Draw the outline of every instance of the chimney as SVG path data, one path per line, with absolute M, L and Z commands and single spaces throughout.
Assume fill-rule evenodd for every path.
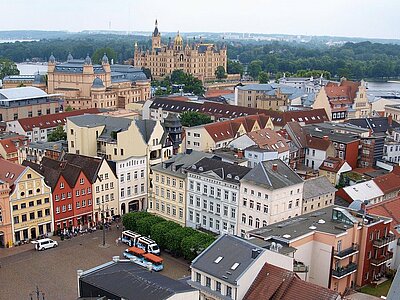
M 324 135 L 323 138 L 323 140 L 329 140 L 329 137 L 326 135 Z
M 276 172 L 278 170 L 278 166 L 275 162 L 272 166 L 272 170 Z
M 253 259 L 257 258 L 257 257 L 259 254 L 259 250 L 254 248 L 253 250 L 252 248 L 252 252 L 251 257 Z
M 388 120 L 388 123 L 391 128 L 392 126 L 392 122 L 393 118 L 391 114 L 389 114 L 388 118 L 387 116 Z

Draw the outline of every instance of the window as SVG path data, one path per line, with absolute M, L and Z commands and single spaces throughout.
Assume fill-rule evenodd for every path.
M 62 182 L 60 182 L 60 189 L 63 189 L 64 187 L 64 183 Z
M 203 226 L 206 226 L 207 222 L 207 217 L 205 216 L 203 216 Z
M 13 221 L 14 219 L 14 224 L 18 224 L 19 222 L 19 216 L 14 216 Z
M 217 203 L 216 208 L 216 214 L 218 214 L 219 216 L 221 208 L 219 203 Z
M 25 209 L 26 207 L 26 203 L 21 203 L 21 209 Z
M 256 217 L 255 226 L 256 228 L 260 228 L 260 220 L 257 218 Z
M 221 292 L 221 282 L 217 281 L 216 282 L 216 290 L 217 292 Z
M 254 201 L 252 200 L 250 200 L 250 208 L 253 209 L 254 207 Z
M 76 196 L 80 196 L 80 191 L 78 190 L 76 190 Z
M 203 201 L 203 207 L 206 211 L 207 209 L 207 201 L 205 198 Z
M 229 198 L 229 191 L 224 191 L 224 199 L 227 201 Z
M 50 209 L 45 209 L 45 216 L 49 216 L 50 214 Z
M 21 216 L 22 222 L 28 221 L 27 220 L 27 216 L 28 215 L 24 214 Z
M 231 297 L 232 297 L 232 288 L 228 286 L 227 285 L 226 296 Z
M 237 198 L 237 194 L 234 192 L 232 192 L 232 202 L 236 202 Z
M 79 210 L 80 206 L 80 202 L 78 202 L 80 201 L 76 202 L 76 208 L 78 208 Z M 64 211 L 64 210 L 63 209 L 63 211 Z
M 231 208 L 231 218 L 235 219 L 236 217 L 236 209 L 235 208 Z
M 248 221 L 249 225 L 250 226 L 252 227 L 253 225 L 253 217 L 251 216 L 249 216 L 249 223 Z
M 196 273 L 196 282 L 199 282 L 200 284 L 201 280 L 201 274 L 200 273 Z
M 228 216 L 228 206 L 225 206 L 224 204 L 224 216 Z
M 293 201 L 291 200 L 290 202 L 289 200 L 288 209 L 292 209 L 292 207 Z
M 80 184 L 84 184 L 84 179 L 82 177 L 80 180 Z
M 34 201 L 30 201 L 29 203 L 29 207 L 33 207 L 34 205 Z
M 206 277 L 206 287 L 209 287 L 210 289 L 211 285 L 211 278 L 210 277 Z
M 243 198 L 243 206 L 246 207 L 247 205 L 247 199 L 245 198 Z
M 56 214 L 59 214 L 60 212 L 60 208 L 58 205 L 56 208 Z
M 121 174 L 120 177 L 120 182 L 124 182 L 124 174 Z
M 13 210 L 18 210 L 18 205 L 13 205 Z
M 245 224 L 246 224 L 246 215 L 244 214 L 242 214 L 242 223 Z

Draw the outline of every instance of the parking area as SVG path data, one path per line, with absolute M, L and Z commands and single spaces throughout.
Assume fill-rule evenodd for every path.
M 110 247 L 104 248 L 98 246 L 102 243 L 102 232 L 100 231 L 75 237 L 70 240 L 61 241 L 58 237 L 53 238 L 59 242 L 58 248 L 43 251 L 35 251 L 32 245 L 26 245 L 10 249 L 0 249 L 0 299 L 30 299 L 30 295 L 37 287 L 45 293 L 45 299 L 50 299 L 52 300 L 61 299 L 65 300 L 77 298 L 77 270 L 80 269 L 86 270 L 111 260 L 113 256 L 118 255 L 122 257 L 122 253 L 126 248 L 125 244 L 116 244 L 115 240 L 120 236 L 121 231 L 113 227 L 112 231 L 107 231 L 105 238 Z M 164 260 L 164 269 L 160 274 L 176 279 L 181 278 L 190 274 L 189 265 L 181 259 L 177 259 L 163 252 L 161 256 Z

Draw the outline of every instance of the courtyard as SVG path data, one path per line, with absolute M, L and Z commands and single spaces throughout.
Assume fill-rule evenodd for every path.
M 77 269 L 87 270 L 111 260 L 113 256 L 119 255 L 121 258 L 123 251 L 128 247 L 124 244 L 116 244 L 116 239 L 121 235 L 121 230 L 117 230 L 114 225 L 112 230 L 106 232 L 106 240 L 110 247 L 103 248 L 98 246 L 102 243 L 102 231 L 98 231 L 78 236 L 68 240 L 60 241 L 59 237 L 53 238 L 60 243 L 57 248 L 44 251 L 35 251 L 32 245 L 25 245 L 9 249 L 0 249 L 0 299 L 30 299 L 30 295 L 38 286 L 40 291 L 44 292 L 45 298 L 53 300 L 60 299 L 65 300 L 77 298 Z M 164 260 L 164 270 L 160 273 L 171 278 L 178 279 L 190 275 L 189 266 L 186 262 L 181 259 L 177 259 L 164 252 L 160 255 Z

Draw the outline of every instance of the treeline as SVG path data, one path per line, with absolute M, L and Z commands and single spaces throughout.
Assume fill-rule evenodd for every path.
M 330 73 L 334 77 L 339 78 L 344 76 L 351 79 L 374 78 L 381 78 L 383 79 L 400 77 L 400 45 L 372 43 L 371 42 L 351 43 L 347 43 L 342 46 L 328 47 L 317 47 L 313 48 L 281 42 L 274 42 L 261 45 L 237 43 L 228 45 L 228 55 L 230 59 L 238 59 L 242 64 L 249 65 L 254 61 L 261 62 L 261 70 L 273 74 L 287 72 L 295 75 L 299 70 L 324 70 Z
M 93 34 L 95 35 L 80 35 L 65 39 L 45 39 L 38 41 L 7 43 L 0 43 L 0 57 L 6 58 L 18 63 L 28 60 L 32 60 L 47 61 L 52 52 L 58 61 L 65 61 L 69 52 L 76 58 L 85 58 L 87 54 L 92 55 L 98 48 L 110 48 L 114 50 L 117 55 L 118 62 L 122 62 L 129 59 L 133 58 L 134 48 L 134 42 L 137 41 L 144 47 L 148 47 L 151 43 L 150 38 L 143 36 L 133 36 L 111 35 Z
M 187 227 L 183 227 L 172 221 L 167 221 L 161 217 L 155 216 L 147 212 L 133 212 L 124 215 L 122 221 L 124 226 L 127 230 L 131 230 L 144 236 L 148 236 L 158 244 L 162 250 L 166 250 L 176 256 L 183 256 L 184 259 L 191 261 L 210 245 L 215 239 L 213 235 L 195 230 L 195 229 Z

